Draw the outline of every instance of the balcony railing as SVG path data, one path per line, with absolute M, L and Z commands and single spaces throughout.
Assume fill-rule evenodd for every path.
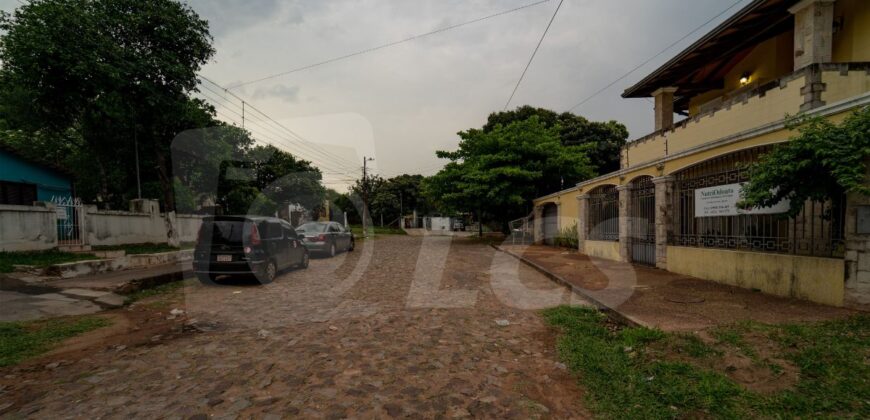
M 832 63 L 812 65 L 724 100 L 720 105 L 680 121 L 670 128 L 657 131 L 628 143 L 622 151 L 622 167 L 626 168 L 650 162 L 716 141 L 743 134 L 783 120 L 786 115 L 791 115 L 827 104 L 832 104 L 870 91 L 870 63 Z

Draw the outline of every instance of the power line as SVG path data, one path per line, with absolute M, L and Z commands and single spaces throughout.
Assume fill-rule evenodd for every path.
M 254 137 L 268 144 L 280 145 L 289 150 L 293 150 L 288 141 L 289 139 L 264 124 L 264 120 L 250 116 L 247 117 L 248 125 L 246 130 L 250 131 Z M 221 107 L 221 109 L 216 109 L 217 114 L 225 119 L 234 123 L 238 123 L 239 119 L 243 115 L 226 104 L 232 105 L 239 109 L 242 107 L 229 101 L 222 103 L 203 91 L 198 93 L 207 100 L 214 103 L 214 105 Z M 355 174 L 358 168 L 349 168 L 331 160 L 319 161 L 319 159 L 299 152 L 300 151 L 293 151 L 294 154 L 304 159 L 310 160 L 320 168 L 344 175 Z M 214 91 L 206 86 L 202 86 L 209 91 Z M 226 114 L 226 112 L 236 115 L 234 117 Z M 261 130 L 254 129 L 253 125 L 260 128 Z
M 523 79 L 535 56 L 550 28 L 562 4 L 563 0 L 560 1 L 545 29 L 534 50 L 522 73 L 513 90 L 503 109 L 506 110 L 515 94 Z
M 507 14 L 548 2 L 550 0 L 542 0 L 514 8 L 458 24 L 445 27 L 399 40 L 336 57 L 322 61 L 252 80 L 236 84 L 227 88 L 234 89 L 247 85 L 275 78 L 327 64 L 361 55 L 422 38 L 431 35 L 443 32 L 486 20 L 492 18 Z
M 648 59 L 633 68 L 615 80 L 585 98 L 567 110 L 570 112 L 576 108 L 584 104 L 593 98 L 614 85 L 662 54 L 698 31 L 740 3 L 745 0 L 737 0 L 725 9 L 688 33 L 672 43 Z
M 350 171 L 356 171 L 355 164 L 340 156 L 332 154 L 323 150 L 294 131 L 279 122 L 247 101 L 208 78 L 204 76 L 200 75 L 202 79 L 222 90 L 225 95 L 230 95 L 241 103 L 245 105 L 245 109 L 249 109 L 254 111 L 266 120 L 260 119 L 263 123 L 272 125 L 285 131 L 298 140 L 288 139 L 286 140 L 297 143 L 301 147 L 303 147 L 331 162 Z M 225 96 L 202 84 L 203 87 L 216 94 L 223 96 L 224 100 L 230 103 Z M 254 116 L 249 113 L 244 115 L 250 121 Z M 235 113 L 240 116 L 242 114 L 237 113 Z M 237 109 L 240 106 L 236 105 Z

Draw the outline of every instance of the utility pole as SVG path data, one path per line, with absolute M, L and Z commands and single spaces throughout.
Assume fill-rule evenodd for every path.
M 131 105 L 131 111 L 132 125 L 134 144 L 135 164 L 137 187 L 137 198 L 140 199 L 142 198 L 141 187 L 141 183 L 139 163 L 139 158 L 138 139 L 136 125 L 135 110 Z
M 367 172 L 367 162 L 375 160 L 372 158 L 367 158 L 363 156 L 363 175 L 362 179 L 363 195 L 363 214 L 362 218 L 363 236 L 364 238 L 367 237 L 367 229 L 368 207 L 368 195 Z

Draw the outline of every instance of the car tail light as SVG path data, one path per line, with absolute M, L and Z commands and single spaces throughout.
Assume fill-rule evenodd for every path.
M 252 224 L 251 229 L 249 241 L 250 245 L 259 245 L 261 244 L 261 240 L 260 236 L 259 231 L 256 224 Z

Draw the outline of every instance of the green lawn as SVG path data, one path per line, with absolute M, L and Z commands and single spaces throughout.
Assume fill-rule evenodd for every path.
M 44 251 L 20 252 L 0 252 L 0 272 L 13 272 L 13 265 L 31 265 L 39 267 L 45 267 L 56 264 L 85 260 L 90 260 L 97 259 L 96 255 L 85 253 L 72 253 L 55 250 L 48 250 Z
M 557 345 L 560 358 L 578 377 L 580 384 L 587 390 L 586 399 L 595 415 L 605 418 L 860 418 L 870 418 L 870 315 L 860 315 L 844 320 L 805 325 L 769 325 L 750 322 L 716 328 L 706 343 L 693 334 L 673 334 L 645 328 L 620 328 L 607 321 L 599 312 L 590 309 L 564 306 L 543 311 L 544 318 L 562 331 Z M 756 389 L 759 383 L 767 385 L 768 389 Z
M 395 227 L 387 227 L 373 226 L 368 228 L 370 233 L 372 232 L 376 235 L 406 235 L 405 231 L 399 228 Z M 362 225 L 351 225 L 351 230 L 356 237 L 362 237 Z
M 124 250 L 127 255 L 161 253 L 166 252 L 177 251 L 183 249 L 191 249 L 196 245 L 193 243 L 185 243 L 180 247 L 173 247 L 166 244 L 146 243 L 142 243 L 140 244 L 130 244 L 106 246 L 96 246 L 92 248 L 96 251 L 103 251 Z
M 0 322 L 0 367 L 14 364 L 31 357 L 36 356 L 49 350 L 55 345 L 63 340 L 110 324 L 109 319 L 93 316 L 76 318 L 60 318 L 47 320 L 24 322 Z

